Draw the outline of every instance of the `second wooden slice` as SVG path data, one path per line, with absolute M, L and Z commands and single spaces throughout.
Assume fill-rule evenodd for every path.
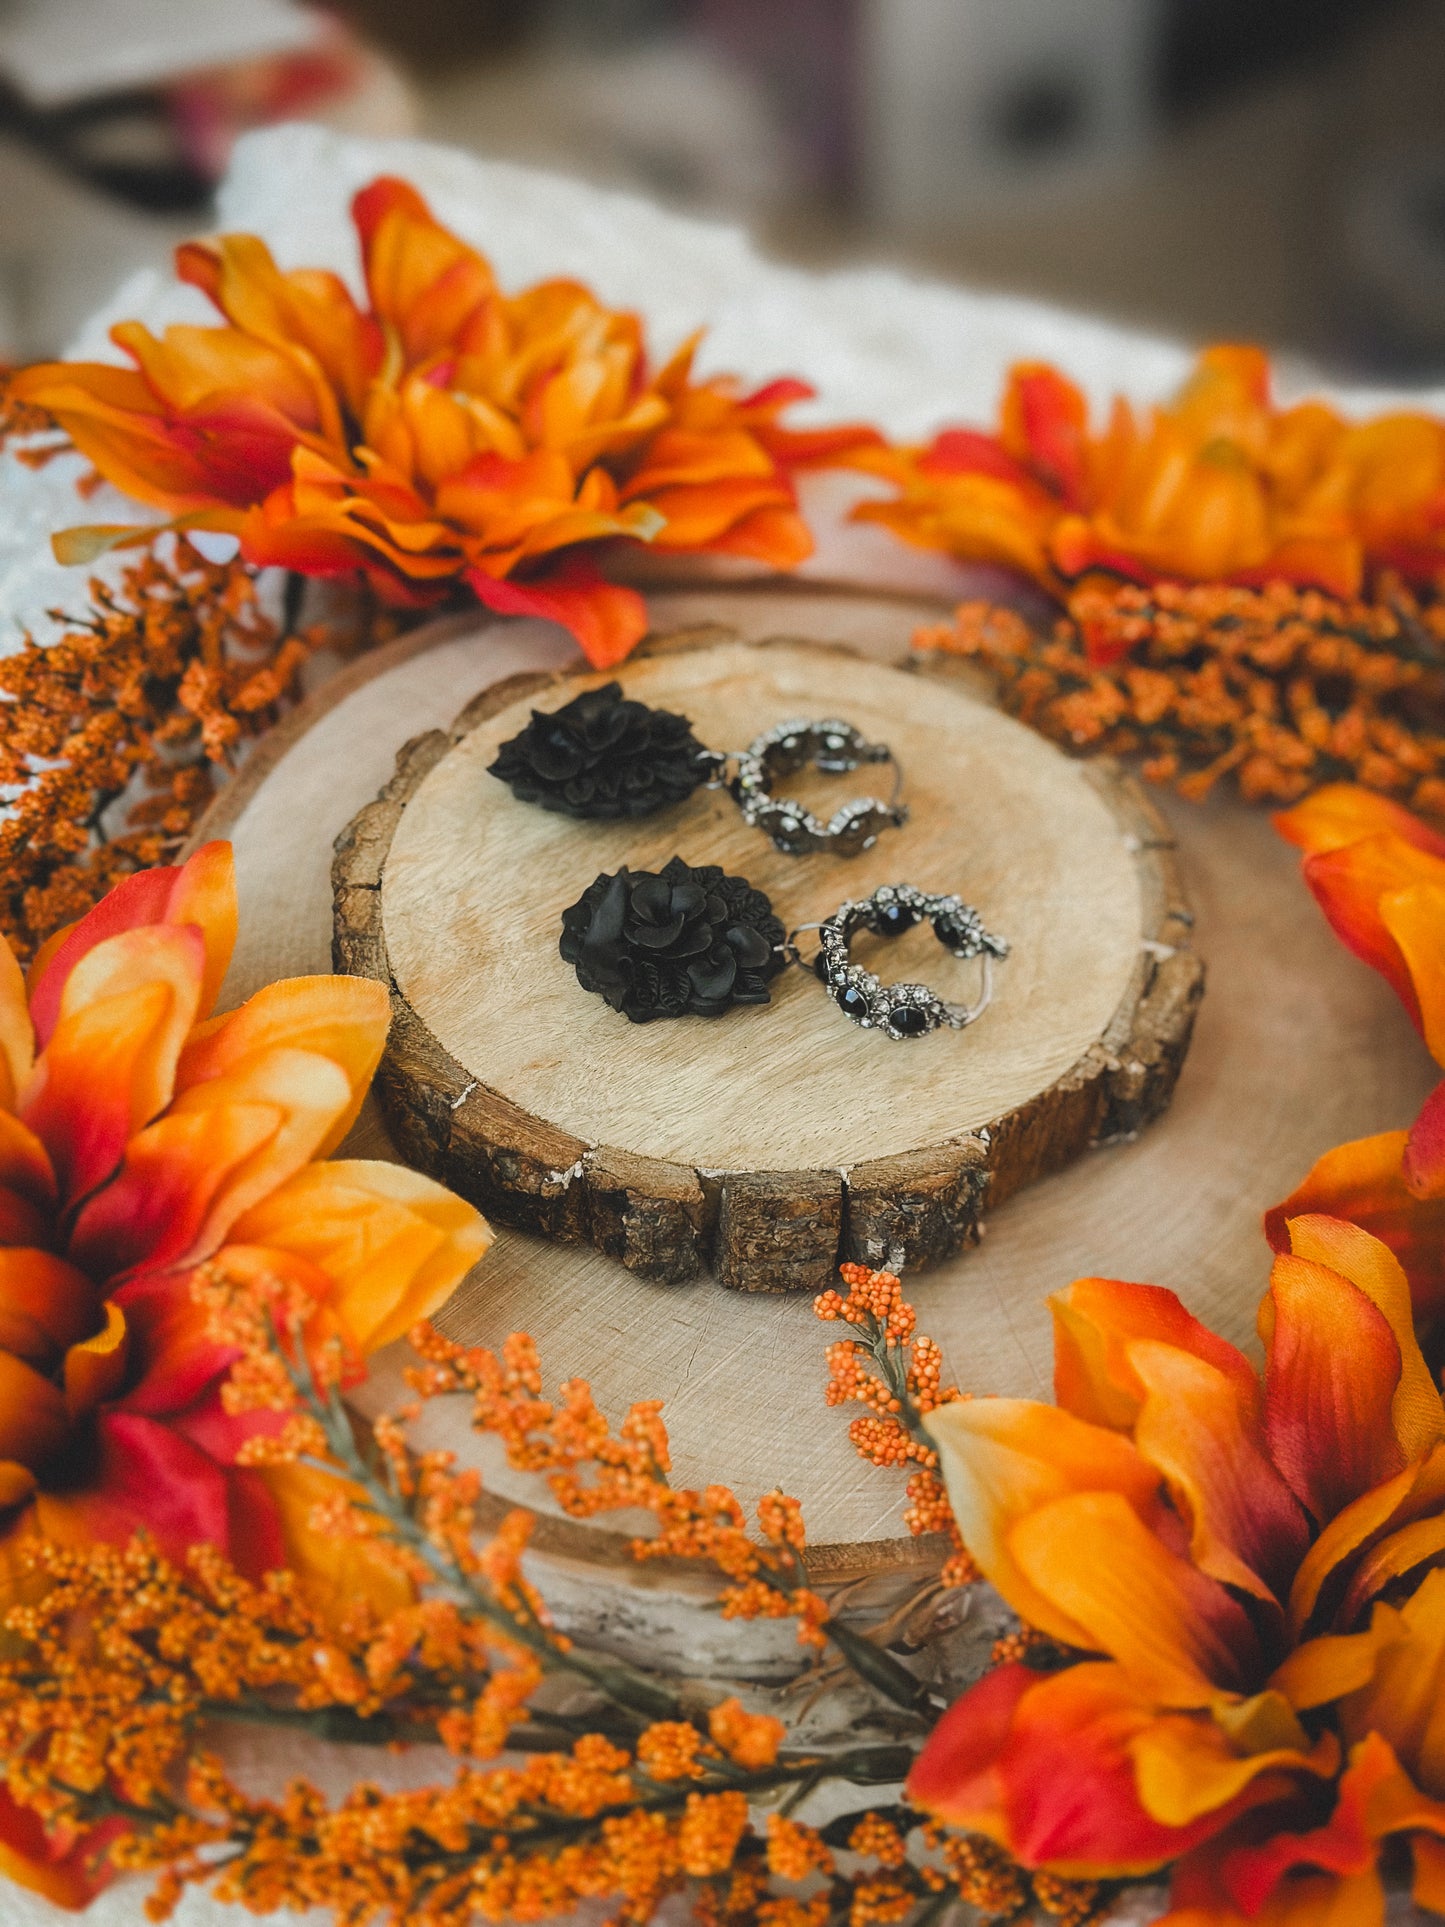
M 1203 981 L 1165 827 L 1131 781 L 1112 768 L 1075 763 L 950 680 L 908 672 L 804 640 L 749 644 L 715 631 L 656 645 L 620 672 L 628 695 L 688 715 L 707 745 L 732 750 L 784 718 L 838 714 L 894 749 L 906 772 L 911 821 L 856 859 L 782 856 L 715 791 L 641 822 L 580 823 L 521 804 L 487 771 L 501 741 L 604 676 L 531 676 L 489 689 L 455 724 L 406 746 L 393 784 L 342 833 L 334 872 L 337 966 L 387 982 L 396 1011 L 379 1088 L 399 1149 L 501 1222 L 563 1240 L 592 1243 L 645 1277 L 679 1283 L 709 1266 L 723 1284 L 753 1292 L 824 1288 L 842 1259 L 915 1268 L 947 1256 L 969 1236 L 983 1210 L 1102 1139 L 1132 1134 L 1166 1106 L 1182 1061 Z M 809 972 L 784 971 L 766 1007 L 636 1026 L 584 991 L 557 951 L 561 915 L 600 871 L 659 869 L 674 854 L 743 876 L 768 894 L 786 927 L 810 922 L 887 881 L 959 893 L 1013 944 L 990 1010 L 973 1028 L 896 1042 L 850 1024 Z M 927 980 L 949 999 L 968 1000 L 975 981 L 923 928 L 856 952 L 886 978 Z M 822 813 L 870 787 L 863 772 L 803 794 Z

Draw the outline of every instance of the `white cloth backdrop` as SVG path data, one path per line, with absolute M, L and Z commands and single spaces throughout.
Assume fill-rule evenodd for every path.
M 770 263 L 735 228 L 689 220 L 627 196 L 419 142 L 351 139 L 305 124 L 253 134 L 241 143 L 221 195 L 219 226 L 262 234 L 283 266 L 328 266 L 359 286 L 356 243 L 346 209 L 355 190 L 382 172 L 413 180 L 440 218 L 488 254 L 508 288 L 557 274 L 583 278 L 609 303 L 640 310 L 659 353 L 705 324 L 700 371 L 734 371 L 751 380 L 798 373 L 819 391 L 796 419 L 867 418 L 896 438 L 920 439 L 945 422 L 991 422 L 1007 365 L 1021 358 L 1050 358 L 1081 383 L 1100 408 L 1118 391 L 1143 401 L 1167 396 L 1191 364 L 1188 346 L 1035 303 L 940 285 L 883 269 L 859 268 L 819 276 Z M 16 647 L 23 633 L 50 634 L 47 610 L 80 605 L 89 571 L 61 568 L 49 553 L 49 533 L 69 523 L 142 520 L 132 504 L 107 489 L 84 503 L 73 492 L 82 463 L 67 457 L 38 472 L 0 456 L 0 654 Z M 966 578 L 941 560 L 907 551 L 879 530 L 845 525 L 840 514 L 852 489 L 824 484 L 809 496 L 821 529 L 810 573 L 947 593 Z M 419 1770 L 435 1774 L 438 1760 L 365 1758 L 288 1739 L 281 1750 L 263 1734 L 235 1743 L 232 1757 L 248 1784 L 305 1771 L 338 1791 L 356 1774 L 400 1784 Z M 112 321 L 138 317 L 153 327 L 214 318 L 201 294 L 148 272 L 130 279 L 71 347 L 74 355 L 121 359 L 106 337 Z M 126 1882 L 103 1895 L 86 1917 L 98 1927 L 139 1927 L 144 1886 Z M 0 1927 L 55 1927 L 67 1917 L 36 1896 L 0 1889 Z M 1328 389 L 1342 408 L 1363 414 L 1397 402 L 1445 410 L 1445 388 L 1409 394 Z M 237 1915 L 193 1894 L 179 1910 L 181 1927 L 234 1927 Z M 1306 368 L 1286 364 L 1280 382 L 1286 395 L 1322 388 Z

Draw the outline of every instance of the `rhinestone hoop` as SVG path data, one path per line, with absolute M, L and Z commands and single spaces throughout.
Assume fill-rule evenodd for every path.
M 900 802 L 903 771 L 887 745 L 868 742 L 855 727 L 837 718 L 819 721 L 791 720 L 778 724 L 736 755 L 735 768 L 726 785 L 749 826 L 761 829 L 782 853 L 796 856 L 823 849 L 833 855 L 854 856 L 872 847 L 886 827 L 901 827 L 908 819 L 908 808 Z M 848 773 L 866 764 L 892 763 L 895 773 L 892 797 L 886 803 L 873 797 L 851 798 L 826 823 L 797 801 L 772 795 L 773 784 L 811 764 L 823 773 Z
M 847 902 L 821 923 L 799 927 L 818 930 L 820 947 L 810 966 L 843 1012 L 862 1028 L 873 1028 L 897 1041 L 945 1027 L 963 1029 L 978 1019 L 992 999 L 992 963 L 1009 955 L 1009 942 L 985 929 L 978 912 L 955 895 L 930 894 L 906 883 L 881 886 L 865 899 Z M 983 958 L 983 980 L 979 1000 L 971 1005 L 949 1004 L 924 983 L 884 984 L 876 974 L 850 961 L 849 946 L 860 930 L 892 938 L 926 919 L 941 943 L 959 959 Z M 792 960 L 802 963 L 795 940 L 801 931 L 795 930 L 788 941 Z

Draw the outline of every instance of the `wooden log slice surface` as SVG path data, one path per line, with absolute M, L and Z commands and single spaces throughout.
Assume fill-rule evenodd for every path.
M 337 965 L 387 982 L 396 1014 L 379 1084 L 393 1135 L 406 1156 L 513 1228 L 598 1247 L 647 1279 L 684 1283 L 709 1266 L 723 1284 L 748 1291 L 821 1290 L 844 1257 L 913 1270 L 953 1254 L 990 1205 L 1105 1139 L 1136 1131 L 1169 1101 L 1203 980 L 1162 822 L 1116 767 L 1075 762 L 960 687 L 811 642 L 779 638 L 755 646 L 715 628 L 655 641 L 619 673 L 629 696 L 687 715 L 710 746 L 741 746 L 783 718 L 838 715 L 894 750 L 907 774 L 911 819 L 856 858 L 783 855 L 715 789 L 643 820 L 583 823 L 521 803 L 488 771 L 500 744 L 544 711 L 607 679 L 594 674 L 504 680 L 470 703 L 447 735 L 427 734 L 403 749 L 393 782 L 342 834 L 335 867 Z M 990 1008 L 974 1027 L 899 1042 L 849 1022 L 809 971 L 784 970 L 766 1008 L 635 1025 L 582 988 L 557 951 L 561 912 L 602 872 L 659 870 L 674 854 L 745 878 L 768 894 L 787 927 L 816 920 L 886 881 L 963 894 L 1012 945 Z M 860 941 L 854 952 L 890 980 L 922 980 L 960 1002 L 976 993 L 981 968 L 952 960 L 923 923 L 894 943 Z M 877 768 L 828 779 L 811 772 L 786 784 L 822 814 L 887 779 Z
M 1078 1161 L 988 1213 L 986 1239 L 910 1281 L 922 1328 L 942 1344 L 948 1375 L 970 1392 L 1049 1398 L 1052 1346 L 1046 1295 L 1082 1273 L 1148 1280 L 1177 1290 L 1194 1313 L 1233 1342 L 1256 1353 L 1255 1312 L 1269 1267 L 1259 1219 L 1330 1145 L 1409 1122 L 1438 1075 L 1390 990 L 1334 940 L 1300 881 L 1298 854 L 1274 834 L 1265 815 L 1222 800 L 1203 808 L 1163 797 L 1211 980 L 1171 1109 L 1150 1129 Z M 873 1574 L 872 1587 L 916 1584 L 941 1557 L 935 1542 L 907 1538 L 900 1523 L 903 1477 L 859 1462 L 847 1443 L 850 1410 L 823 1407 L 823 1348 L 835 1332 L 817 1322 L 805 1297 L 720 1292 L 705 1276 L 684 1287 L 653 1284 L 587 1244 L 564 1246 L 506 1229 L 439 1319 L 458 1340 L 495 1346 L 519 1328 L 536 1338 L 548 1387 L 580 1373 L 614 1421 L 639 1397 L 664 1400 L 678 1484 L 729 1483 L 746 1506 L 779 1483 L 804 1504 L 813 1574 L 826 1586 Z M 387 780 L 407 739 L 448 725 L 487 680 L 567 666 L 572 648 L 555 628 L 470 617 L 408 636 L 345 669 L 267 737 L 197 831 L 234 840 L 241 908 L 240 936 L 220 1007 L 228 1009 L 268 981 L 330 967 L 332 841 Z M 537 1573 L 561 1619 L 590 1638 L 683 1672 L 779 1676 L 798 1664 L 791 1627 L 721 1623 L 703 1605 L 711 1584 L 692 1569 L 629 1559 L 626 1519 L 584 1524 L 561 1517 L 535 1479 L 512 1474 L 459 1417 L 437 1407 L 430 1437 L 484 1463 L 489 1506 L 538 1505 Z M 652 594 L 649 607 L 659 629 L 719 620 L 757 638 L 790 629 L 897 659 L 916 625 L 940 614 L 932 603 L 771 585 Z M 395 1157 L 375 1106 L 368 1106 L 344 1154 Z M 399 1404 L 401 1356 L 374 1360 L 371 1398 Z M 985 1657 L 991 1614 L 980 1601 L 972 1611 Z M 863 1037 L 881 1052 L 927 1050 Z

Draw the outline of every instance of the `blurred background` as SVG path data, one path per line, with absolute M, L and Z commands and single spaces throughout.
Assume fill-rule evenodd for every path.
M 1333 373 L 1403 379 L 1445 374 L 1445 0 L 337 0 L 325 10 L 278 0 L 0 0 L 0 358 L 28 358 L 58 350 L 129 268 L 164 261 L 175 240 L 206 225 L 211 192 L 237 135 L 249 126 L 306 116 L 357 132 L 418 134 L 645 193 L 685 210 L 744 221 L 775 257 L 822 265 L 866 257 L 1088 309 L 1186 337 L 1246 337 L 1305 354 Z

